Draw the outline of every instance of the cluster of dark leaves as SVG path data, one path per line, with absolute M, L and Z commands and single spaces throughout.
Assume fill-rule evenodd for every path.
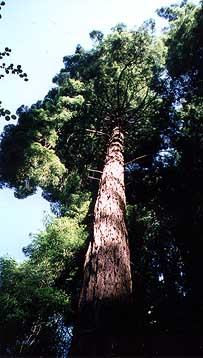
M 28 81 L 27 74 L 24 72 L 23 71 L 21 65 L 17 65 L 16 68 L 13 63 L 9 64 L 9 65 L 4 62 L 2 63 L 0 63 L 0 68 L 4 71 L 4 75 L 3 73 L 0 73 L 0 80 L 4 78 L 5 76 L 10 74 L 17 75 L 25 81 L 27 82 Z M 1 108 L 1 100 L 0 102 L 0 118 L 1 116 L 3 117 L 8 121 L 11 119 L 16 119 L 16 117 L 15 115 L 11 115 L 11 112 L 7 109 Z M 4 51 L 5 52 L 0 52 L 0 60 L 4 60 L 2 59 L 6 56 L 9 56 L 11 51 L 7 46 Z
M 0 4 L 0 12 L 2 8 L 2 6 L 5 6 L 5 2 L 3 0 Z M 0 18 L 1 20 L 2 16 L 0 13 Z
M 0 69 L 4 70 L 3 71 L 3 73 L 0 73 L 0 80 L 4 78 L 5 76 L 10 74 L 17 75 L 25 81 L 27 82 L 28 80 L 27 74 L 24 72 L 23 71 L 21 65 L 14 66 L 16 65 L 12 64 L 8 64 L 5 62 L 1 62 L 5 59 L 3 58 L 10 56 L 11 51 L 13 51 L 9 48 L 7 47 L 3 50 L 5 51 L 0 52 Z M 11 115 L 11 113 L 9 110 L 2 107 L 1 108 L 1 104 L 2 102 L 0 100 L 0 117 L 4 117 L 8 122 L 11 119 L 16 119 L 16 117 L 15 115 Z M 5 5 L 5 3 L 3 0 L 0 4 L 0 10 L 1 12 L 1 7 Z M 1 18 L 2 17 L 0 13 L 0 20 Z

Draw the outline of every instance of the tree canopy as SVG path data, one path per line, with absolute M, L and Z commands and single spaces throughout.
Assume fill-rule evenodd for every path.
M 19 119 L 17 126 L 11 125 L 6 127 L 2 139 L 2 164 L 7 163 L 5 168 L 1 168 L 6 184 L 17 189 L 17 196 L 25 196 L 35 191 L 38 184 L 44 189 L 46 197 L 51 196 L 55 199 L 68 189 L 73 183 L 81 189 L 90 187 L 87 173 L 89 169 L 101 170 L 103 164 L 105 147 L 108 139 L 108 131 L 112 128 L 117 117 L 122 118 L 129 139 L 126 143 L 126 161 L 146 153 L 152 156 L 159 146 L 159 134 L 157 125 L 164 126 L 165 119 L 158 118 L 162 101 L 158 92 L 163 84 L 159 76 L 163 67 L 161 58 L 163 54 L 158 43 L 150 35 L 147 25 L 136 31 L 127 31 L 124 26 L 118 25 L 107 38 L 95 44 L 92 50 L 86 51 L 78 46 L 74 55 L 64 57 L 65 68 L 53 80 L 57 87 L 53 88 L 43 100 L 38 102 L 29 109 L 23 106 L 18 110 Z M 133 138 L 140 138 L 136 146 Z

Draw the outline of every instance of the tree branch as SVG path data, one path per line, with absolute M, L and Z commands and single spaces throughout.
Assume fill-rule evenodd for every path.
M 136 161 L 144 158 L 150 156 L 148 155 L 143 155 L 141 156 L 140 156 L 124 164 L 125 166 L 130 164 Z
M 86 129 L 86 131 L 92 133 L 100 135 L 105 135 L 109 137 L 110 136 L 106 133 L 100 131 L 88 129 Z
M 128 62 L 121 71 L 117 82 L 117 86 L 116 90 L 117 96 L 117 103 L 118 109 L 120 112 L 120 87 L 119 89 L 121 80 L 123 74 L 128 67 L 133 63 L 133 60 L 132 60 Z
M 91 179 L 99 181 L 101 180 L 99 178 L 91 177 L 93 176 L 88 176 L 89 179 Z
M 98 170 L 92 169 L 88 169 L 88 171 L 99 173 L 101 173 L 103 172 Z

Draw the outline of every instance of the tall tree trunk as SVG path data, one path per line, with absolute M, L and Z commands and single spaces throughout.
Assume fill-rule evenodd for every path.
M 107 151 L 105 163 L 100 182 L 99 189 L 94 211 L 94 231 L 92 240 L 89 245 L 85 260 L 83 285 L 80 296 L 79 305 L 79 319 L 75 337 L 73 343 L 72 355 L 86 354 L 87 356 L 111 353 L 113 345 L 115 345 L 115 336 L 120 334 L 121 325 L 125 325 L 127 318 L 126 313 L 131 299 L 132 287 L 130 263 L 130 257 L 125 220 L 126 203 L 124 181 L 124 162 L 123 155 L 124 137 L 119 127 L 115 127 L 112 132 Z

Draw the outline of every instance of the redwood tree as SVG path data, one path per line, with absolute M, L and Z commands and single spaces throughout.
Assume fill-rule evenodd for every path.
M 106 38 L 98 31 L 90 33 L 94 43 L 92 50 L 86 52 L 81 46 L 77 46 L 75 54 L 64 58 L 65 68 L 53 80 L 59 86 L 52 89 L 42 102 L 38 102 L 30 108 L 22 107 L 18 110 L 19 117 L 18 126 L 7 126 L 2 136 L 0 159 L 2 183 L 15 188 L 17 197 L 24 197 L 33 193 L 38 185 L 43 189 L 43 195 L 50 200 L 64 203 L 68 206 L 71 201 L 71 196 L 87 191 L 95 192 L 95 183 L 99 182 L 98 193 L 95 201 L 93 227 L 90 231 L 90 240 L 84 264 L 84 276 L 79 301 L 78 317 L 72 349 L 72 354 L 83 354 L 90 355 L 105 354 L 119 351 L 119 340 L 126 328 L 129 311 L 129 304 L 132 300 L 132 286 L 129 247 L 125 220 L 126 206 L 124 179 L 124 170 L 129 171 L 132 167 L 136 157 L 147 154 L 153 156 L 159 146 L 160 136 L 160 121 L 159 108 L 162 102 L 159 93 L 162 83 L 161 74 L 163 65 L 162 61 L 163 49 L 161 45 L 152 35 L 153 23 L 149 22 L 137 30 L 128 31 L 123 24 L 118 24 Z M 126 160 L 131 162 L 124 166 L 124 151 Z M 94 176 L 101 172 L 101 179 Z M 124 133 L 127 140 L 124 148 Z M 87 174 L 93 171 L 94 173 L 93 177 Z
M 108 147 L 103 172 L 101 178 L 96 202 L 94 210 L 94 227 L 92 240 L 90 241 L 84 265 L 84 275 L 82 291 L 81 290 L 79 305 L 79 327 L 74 340 L 75 344 L 72 352 L 91 354 L 111 353 L 112 344 L 115 339 L 107 337 L 110 333 L 115 333 L 115 322 L 119 322 L 114 313 L 114 307 L 116 306 L 117 315 L 122 313 L 118 311 L 130 302 L 132 291 L 132 286 L 130 262 L 130 257 L 125 220 L 126 204 L 124 181 L 123 134 L 120 127 L 113 128 Z M 114 332 L 109 332 L 109 327 L 106 325 L 110 325 Z M 87 335 L 87 329 L 91 329 Z

